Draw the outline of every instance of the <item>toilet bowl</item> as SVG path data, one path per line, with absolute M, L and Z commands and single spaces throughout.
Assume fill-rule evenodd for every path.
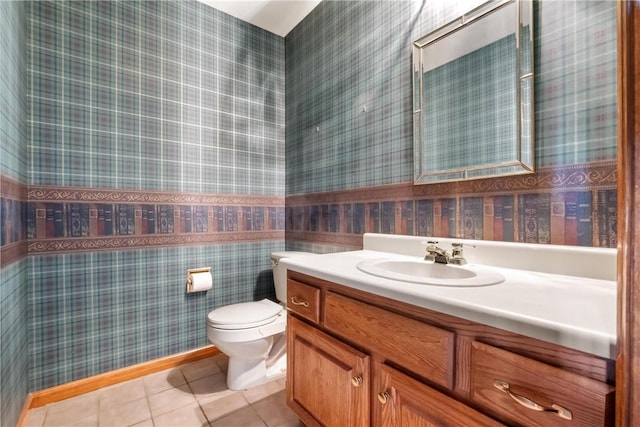
M 259 301 L 234 304 L 221 307 L 210 312 L 207 317 L 207 337 L 220 351 L 228 356 L 227 385 L 230 390 L 243 390 L 283 376 L 286 370 L 286 270 L 278 264 L 281 258 L 314 255 L 306 252 L 273 252 L 271 256 L 276 296 L 280 304 L 267 299 Z

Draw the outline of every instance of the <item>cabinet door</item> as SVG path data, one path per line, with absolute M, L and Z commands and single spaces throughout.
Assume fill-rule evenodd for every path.
M 287 403 L 307 426 L 370 426 L 369 357 L 289 314 L 287 328 L 288 341 L 287 358 Z
M 380 391 L 374 404 L 375 418 L 383 427 L 490 427 L 504 425 L 496 421 L 410 377 L 384 364 L 378 364 L 374 374 L 379 376 Z

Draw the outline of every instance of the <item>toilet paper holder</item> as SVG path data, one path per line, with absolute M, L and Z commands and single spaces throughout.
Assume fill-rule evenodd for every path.
M 212 268 L 210 267 L 203 267 L 201 268 L 188 269 L 187 272 L 187 292 L 188 292 L 192 291 L 194 279 L 193 278 L 193 274 L 206 273 L 211 273 Z

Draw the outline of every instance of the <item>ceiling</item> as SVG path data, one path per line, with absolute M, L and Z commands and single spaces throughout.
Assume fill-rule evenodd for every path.
M 276 34 L 284 37 L 306 16 L 319 4 L 321 0 L 198 0 L 204 3 L 235 17 Z

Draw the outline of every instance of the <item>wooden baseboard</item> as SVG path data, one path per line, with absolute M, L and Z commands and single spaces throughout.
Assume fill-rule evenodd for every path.
M 105 387 L 141 377 L 150 374 L 219 354 L 221 352 L 214 346 L 208 346 L 202 348 L 134 365 L 86 378 L 30 393 L 25 402 L 18 426 L 22 426 L 28 410 L 73 397 Z

